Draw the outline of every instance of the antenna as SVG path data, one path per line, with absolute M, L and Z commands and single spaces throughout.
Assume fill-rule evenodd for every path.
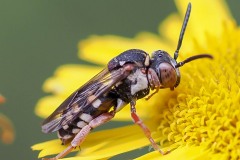
M 176 60 L 178 57 L 178 53 L 181 47 L 182 41 L 184 36 L 185 30 L 187 26 L 188 21 L 190 16 L 191 8 L 191 3 L 189 3 L 187 9 L 186 13 L 185 14 L 184 20 L 181 31 L 179 37 L 177 48 L 174 54 L 174 59 Z
M 184 64 L 197 59 L 204 58 L 208 58 L 213 59 L 213 56 L 209 54 L 201 54 L 193 56 L 192 56 L 188 58 L 181 62 L 179 62 L 175 65 L 175 69 L 176 68 L 183 66 Z

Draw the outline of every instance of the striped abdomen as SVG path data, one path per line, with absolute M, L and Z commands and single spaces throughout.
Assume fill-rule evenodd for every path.
M 80 130 L 85 126 L 93 119 L 99 116 L 100 114 L 108 112 L 111 108 L 117 105 L 117 98 L 114 97 L 114 94 L 110 93 L 106 96 L 100 97 L 90 104 L 83 110 L 85 111 L 80 112 L 78 116 L 69 124 L 64 125 L 61 129 L 58 130 L 58 136 L 61 140 L 63 144 L 65 144 L 71 141 Z

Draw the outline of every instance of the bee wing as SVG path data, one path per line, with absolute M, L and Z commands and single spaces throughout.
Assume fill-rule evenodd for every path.
M 95 76 L 89 81 L 70 95 L 49 117 L 45 119 L 42 125 L 42 131 L 45 133 L 53 132 L 59 130 L 63 126 L 72 122 L 80 113 L 84 111 L 85 108 L 100 96 L 107 92 L 118 82 L 125 78 L 130 74 L 129 69 L 127 70 L 123 68 L 120 68 L 116 70 L 109 72 L 107 68 L 105 68 L 105 69 Z

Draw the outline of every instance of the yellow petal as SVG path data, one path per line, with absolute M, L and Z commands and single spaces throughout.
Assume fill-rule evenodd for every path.
M 101 159 L 107 157 L 112 157 L 112 156 L 139 148 L 150 145 L 149 142 L 139 127 L 135 125 L 131 125 L 133 126 L 129 126 L 113 129 L 101 131 L 90 133 L 87 138 L 83 143 L 81 146 L 81 151 L 80 151 L 78 156 L 82 158 L 95 159 Z M 32 148 L 34 150 L 41 150 L 39 157 L 43 157 L 49 155 L 56 154 L 62 151 L 66 148 L 66 146 L 62 146 L 60 140 L 53 140 L 51 141 L 50 141 L 34 145 Z
M 175 159 L 182 160 L 201 160 L 205 159 L 209 160 L 213 159 L 224 160 L 226 159 L 226 156 L 222 154 L 215 154 L 211 153 L 208 151 L 204 150 L 204 147 L 198 146 L 186 146 L 184 147 L 180 147 L 164 156 L 159 155 L 159 153 L 157 152 L 152 152 L 145 155 L 134 160 L 144 160 L 148 159 L 155 160 L 177 160 Z
M 189 2 L 191 2 L 192 6 L 191 14 L 189 22 L 190 26 L 191 25 L 190 29 L 191 27 L 195 32 L 193 33 L 198 33 L 200 32 L 197 32 L 203 30 L 201 29 L 202 27 L 204 31 L 208 31 L 213 33 L 217 35 L 221 34 L 224 20 L 225 21 L 234 21 L 230 12 L 224 0 L 214 0 L 210 1 L 206 0 L 200 0 L 202 1 L 194 0 L 190 1 L 186 0 L 175 0 L 178 9 L 182 17 L 185 15 L 186 9 Z M 201 27 L 198 26 L 201 25 Z
M 65 97 L 55 96 L 48 96 L 41 98 L 37 103 L 35 109 L 35 113 L 39 116 L 43 118 L 45 118 L 49 116 L 65 99 Z
M 224 39 L 221 36 L 224 31 L 224 26 L 233 26 L 234 22 L 225 2 L 221 0 L 220 1 L 212 0 L 213 1 L 202 0 L 201 1 L 197 0 L 191 1 L 192 7 L 190 17 L 185 33 L 182 45 L 179 56 L 182 60 L 185 52 L 189 52 L 192 54 L 195 54 L 190 52 L 192 52 L 196 50 L 196 46 L 193 46 L 197 43 L 202 48 L 206 48 L 203 52 L 207 52 L 212 53 L 209 50 L 209 42 L 207 42 L 207 38 L 211 35 L 220 39 Z M 187 0 L 176 0 L 177 7 L 180 11 L 180 15 L 178 14 L 173 14 L 168 17 L 160 26 L 159 30 L 162 35 L 167 38 L 172 45 L 176 47 L 172 48 L 171 52 L 174 52 L 177 46 L 177 44 L 184 17 L 189 1 Z
M 120 53 L 129 49 L 141 49 L 149 53 L 150 55 L 154 50 L 163 49 L 168 49 L 166 43 L 160 40 L 158 36 L 150 33 L 145 32 L 137 35 L 134 39 L 126 38 L 118 36 L 111 35 L 101 36 L 92 36 L 90 37 L 86 40 L 80 42 L 79 45 L 79 55 L 81 59 L 83 59 L 99 64 L 107 65 L 107 64 L 111 59 L 120 54 Z
M 136 111 L 138 115 L 141 119 L 145 120 L 150 117 L 151 117 L 152 114 L 150 113 L 149 108 L 153 106 L 155 103 L 154 99 L 153 101 L 149 100 L 148 101 L 144 99 L 141 99 L 136 102 Z M 131 115 L 130 106 L 128 103 L 123 109 L 118 112 L 117 113 L 114 118 L 113 120 L 122 121 L 132 121 Z
M 74 91 L 87 82 L 94 76 L 103 69 L 102 67 L 98 67 L 83 65 L 63 65 L 57 69 L 53 77 L 50 78 L 46 80 L 43 87 L 45 92 L 51 92 L 57 94 L 69 95 Z
M 44 118 L 50 115 L 67 97 L 72 93 L 79 88 L 85 83 L 88 81 L 99 72 L 100 72 L 102 68 L 100 67 L 89 66 L 83 65 L 63 65 L 57 69 L 53 77 L 48 78 L 44 84 L 43 88 L 46 92 L 50 92 L 54 94 L 54 95 L 41 98 L 37 103 L 35 111 L 36 114 Z

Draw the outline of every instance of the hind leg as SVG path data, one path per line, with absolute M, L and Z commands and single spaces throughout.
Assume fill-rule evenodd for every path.
M 104 113 L 97 117 L 91 121 L 90 121 L 88 125 L 84 126 L 81 130 L 74 138 L 71 142 L 70 146 L 68 146 L 65 150 L 60 153 L 55 157 L 51 158 L 44 158 L 41 160 L 57 160 L 57 159 L 65 157 L 68 154 L 75 148 L 78 146 L 84 141 L 91 130 L 92 129 L 97 127 L 109 121 L 114 117 L 115 113 L 116 112 L 111 112 L 107 113 Z

